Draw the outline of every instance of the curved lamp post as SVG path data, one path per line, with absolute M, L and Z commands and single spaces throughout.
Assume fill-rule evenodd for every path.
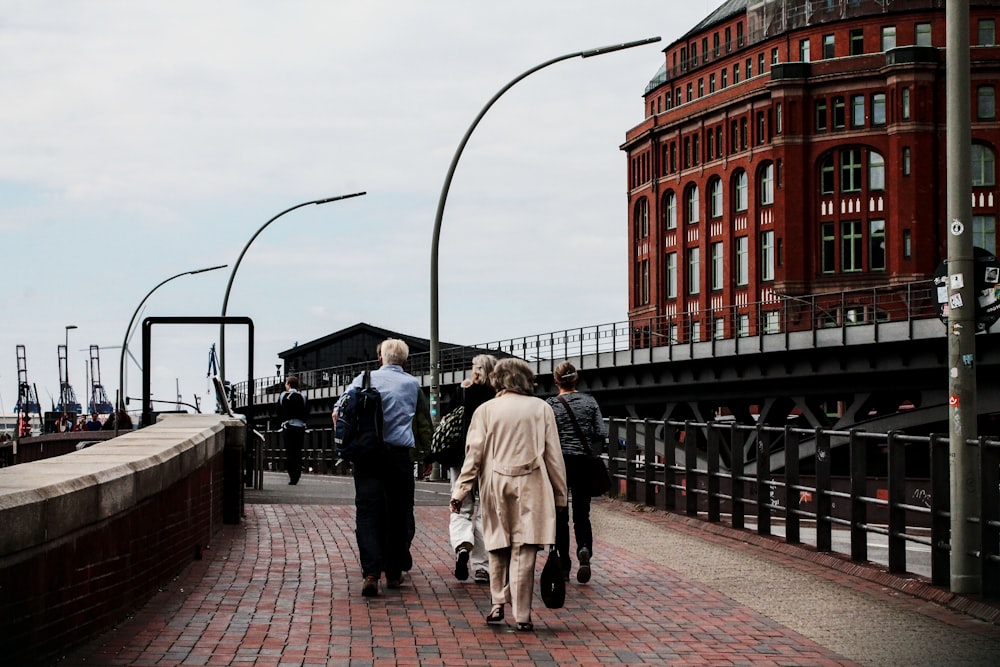
M 436 213 L 431 252 L 431 286 L 430 290 L 431 312 L 430 335 L 430 369 L 431 373 L 430 404 L 433 423 L 437 424 L 439 420 L 440 368 L 439 314 L 438 303 L 438 253 L 442 218 L 446 200 L 458 161 L 474 130 L 490 108 L 504 93 L 526 77 L 552 64 L 577 57 L 586 58 L 657 42 L 662 38 L 658 36 L 641 40 L 576 52 L 557 57 L 542 63 L 526 71 L 515 78 L 498 91 L 486 104 L 475 118 L 463 137 L 454 155 L 448 170 L 440 196 Z
M 127 327 L 121 348 L 119 368 L 119 381 L 115 420 L 117 433 L 117 411 L 123 409 L 125 401 L 124 396 L 124 378 L 125 356 L 128 351 L 128 340 L 135 320 L 144 304 L 153 293 L 161 286 L 179 277 L 217 270 L 225 267 L 229 265 L 220 265 L 216 266 L 178 273 L 164 280 L 151 289 L 140 302 L 133 314 Z
M 246 243 L 233 266 L 226 288 L 220 316 L 226 317 L 229 297 L 236 272 L 244 256 L 252 243 L 271 223 L 289 212 L 308 205 L 318 205 L 364 195 L 365 191 L 322 199 L 307 201 L 288 208 L 274 216 L 260 227 Z M 225 324 L 221 324 L 220 329 L 219 362 L 219 375 L 221 380 L 225 382 Z

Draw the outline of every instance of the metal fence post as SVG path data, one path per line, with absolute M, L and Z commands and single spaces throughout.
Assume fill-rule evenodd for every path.
M 745 525 L 745 476 L 744 463 L 742 455 L 742 447 L 737 445 L 740 434 L 739 426 L 734 422 L 730 426 L 730 440 L 731 502 L 732 506 L 731 510 L 732 528 L 743 529 Z
M 831 461 L 831 449 L 829 435 L 820 428 L 816 428 L 814 437 L 816 444 L 815 466 L 816 470 L 816 547 L 819 552 L 832 552 L 832 499 L 830 492 L 832 488 Z
M 761 535 L 771 535 L 771 482 L 770 459 L 770 436 L 759 426 L 754 430 L 757 443 L 756 464 L 757 499 L 757 532 Z
M 648 506 L 656 506 L 656 496 L 658 492 L 655 482 L 655 475 L 657 462 L 656 457 L 655 424 L 651 423 L 648 419 L 643 419 L 644 446 L 644 503 Z
M 1000 442 L 984 437 L 980 437 L 981 466 L 981 506 L 980 510 L 981 544 L 982 593 L 985 598 L 1000 598 Z
M 855 561 L 867 561 L 867 481 L 866 477 L 867 449 L 865 440 L 860 437 L 857 429 L 851 429 L 849 443 L 851 476 L 850 480 L 851 558 Z
M 688 516 L 698 516 L 698 504 L 697 453 L 697 437 L 690 421 L 686 421 L 684 429 L 685 477 L 685 511 Z
M 677 471 L 676 455 L 678 445 L 677 428 L 668 422 L 664 422 L 664 446 L 663 463 L 664 475 L 663 479 L 665 492 L 661 507 L 665 510 L 670 511 L 676 511 Z
M 785 474 L 786 533 L 785 542 L 792 543 L 797 544 L 801 542 L 800 527 L 800 493 L 797 487 L 800 485 L 799 468 L 799 440 L 798 435 L 791 427 L 786 426 L 784 430 Z
M 721 517 L 720 500 L 720 455 L 720 432 L 711 424 L 706 425 L 707 433 L 707 468 L 708 522 L 719 522 Z
M 609 494 L 612 497 L 618 497 L 620 486 L 618 478 L 618 465 L 620 448 L 619 441 L 619 419 L 610 418 L 609 423 L 608 469 L 612 485 Z
M 931 578 L 934 585 L 947 587 L 950 583 L 950 490 L 949 440 L 947 435 L 931 434 L 930 442 L 931 520 Z
M 625 499 L 633 503 L 636 499 L 636 490 L 637 485 L 636 476 L 636 453 L 637 449 L 636 438 L 636 421 L 631 419 L 626 422 L 625 487 Z
M 905 469 L 905 443 L 901 441 L 896 431 L 890 431 L 887 436 L 888 452 L 888 566 L 890 573 L 901 573 L 906 571 L 906 541 L 903 536 L 906 531 L 906 510 L 903 506 L 906 500 L 905 491 L 906 474 Z

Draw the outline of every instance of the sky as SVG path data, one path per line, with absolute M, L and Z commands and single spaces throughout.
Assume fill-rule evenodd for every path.
M 627 319 L 627 209 L 625 133 L 643 120 L 643 90 L 663 62 L 663 50 L 720 5 L 722 0 L 509 0 L 501 3 L 454 0 L 195 1 L 183 0 L 38 2 L 3 0 L 0 23 L 0 234 L 4 283 L 0 295 L 0 412 L 13 412 L 18 390 L 17 345 L 25 345 L 28 382 L 35 386 L 44 411 L 59 400 L 58 346 L 68 342 L 67 371 L 78 400 L 85 404 L 93 377 L 89 346 L 98 345 L 100 382 L 113 402 L 127 324 L 138 313 L 127 351 L 141 362 L 141 319 L 156 316 L 218 316 L 231 278 L 227 314 L 254 320 L 254 377 L 274 376 L 280 352 L 361 322 L 423 338 L 430 337 L 430 259 L 435 213 L 450 163 L 465 132 L 485 104 L 511 80 L 543 62 L 578 51 L 657 36 L 663 41 L 594 58 L 564 60 L 534 73 L 505 92 L 477 126 L 457 166 L 444 209 L 439 250 L 439 338 L 443 343 L 474 344 Z M 219 327 L 209 325 L 162 325 L 153 329 L 151 371 L 153 400 L 207 404 L 211 345 L 218 345 Z M 247 327 L 226 327 L 226 378 L 235 382 L 247 378 Z M 300 203 L 359 192 L 365 195 L 287 212 L 248 242 L 269 219 Z M 126 357 L 126 394 L 141 395 L 139 363 Z M 224 269 L 167 280 L 180 273 L 226 264 Z

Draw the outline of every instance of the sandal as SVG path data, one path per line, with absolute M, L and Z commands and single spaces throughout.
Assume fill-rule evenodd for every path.
M 530 622 L 520 622 L 516 624 L 517 631 L 526 632 L 533 631 L 533 623 L 529 621 Z
M 505 617 L 504 609 L 504 605 L 494 605 L 491 610 L 486 616 L 485 619 L 487 624 L 495 624 L 503 622 Z

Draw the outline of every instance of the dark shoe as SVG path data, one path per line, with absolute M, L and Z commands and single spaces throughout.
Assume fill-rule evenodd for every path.
M 488 584 L 490 579 L 489 577 L 489 573 L 487 570 L 480 568 L 475 571 L 474 575 L 474 579 L 475 583 L 480 584 Z
M 591 576 L 590 558 L 591 558 L 589 549 L 585 547 L 578 550 L 578 556 L 579 564 L 577 574 L 577 581 L 580 583 L 586 583 L 590 580 Z
M 378 595 L 379 578 L 373 575 L 370 575 L 365 577 L 361 593 L 365 597 L 373 597 Z
M 469 569 L 468 564 L 470 555 L 468 549 L 464 548 L 460 548 L 457 553 L 457 556 L 454 573 L 456 578 L 460 581 L 464 581 L 468 579 L 469 573 Z
M 494 605 L 491 610 L 486 616 L 486 624 L 497 624 L 503 622 L 505 617 L 504 609 L 503 605 Z
M 397 577 L 387 578 L 386 586 L 390 589 L 397 589 L 401 588 L 404 578 L 402 574 Z
M 516 630 L 522 632 L 529 632 L 533 631 L 533 623 L 529 621 L 530 622 L 518 622 L 516 625 Z

